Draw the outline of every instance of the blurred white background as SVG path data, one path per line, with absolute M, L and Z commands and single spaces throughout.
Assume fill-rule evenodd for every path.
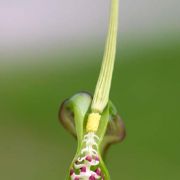
M 82 43 L 87 44 L 92 40 L 105 39 L 107 30 L 109 10 L 110 0 L 32 0 L 28 1 L 24 0 L 0 0 L 0 53 L 1 57 L 13 55 L 18 52 L 40 52 L 49 49 L 60 49 L 66 47 L 75 46 Z M 120 26 L 119 30 L 122 36 L 135 37 L 139 38 L 150 37 L 158 33 L 165 33 L 170 31 L 174 31 L 178 32 L 180 28 L 179 17 L 180 19 L 180 0 L 120 0 Z M 0 61 L 2 62 L 3 58 L 1 58 Z

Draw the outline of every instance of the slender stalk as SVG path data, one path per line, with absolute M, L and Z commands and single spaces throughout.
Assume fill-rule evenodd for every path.
M 92 112 L 102 113 L 107 104 L 109 99 L 110 87 L 111 87 L 112 75 L 114 67 L 115 58 L 116 50 L 116 46 L 118 27 L 118 18 L 119 0 L 111 0 L 111 10 L 110 17 L 108 34 L 106 44 L 103 60 L 100 72 L 95 91 L 91 107 Z

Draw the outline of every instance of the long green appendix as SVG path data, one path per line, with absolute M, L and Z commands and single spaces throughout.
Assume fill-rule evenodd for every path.
M 104 55 L 101 69 L 99 77 L 97 83 L 93 99 L 91 107 L 92 111 L 101 113 L 104 109 L 107 104 L 109 97 L 110 90 L 112 77 L 114 66 L 116 50 L 117 35 L 118 29 L 119 1 L 120 0 L 112 0 L 111 7 L 111 11 L 109 24 L 109 28 L 106 45 Z

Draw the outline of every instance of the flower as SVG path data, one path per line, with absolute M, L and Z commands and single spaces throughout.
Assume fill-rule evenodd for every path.
M 87 132 L 85 124 L 87 123 L 88 116 L 90 107 L 92 101 L 92 97 L 89 93 L 81 92 L 76 94 L 62 103 L 59 113 L 59 117 L 60 121 L 63 125 L 71 134 L 77 138 L 78 142 L 77 152 L 70 166 L 67 179 L 75 180 L 78 179 L 82 180 L 97 179 L 109 179 L 109 174 L 107 169 L 104 164 L 103 159 L 108 148 L 111 144 L 116 142 L 120 142 L 124 139 L 125 135 L 125 129 L 124 125 L 122 121 L 118 115 L 115 107 L 110 100 L 105 110 L 102 112 L 98 130 L 95 132 Z
M 70 167 L 67 179 L 76 180 L 92 180 L 101 179 L 109 180 L 110 176 L 101 156 L 104 155 L 111 143 L 119 142 L 124 138 L 125 134 L 124 126 L 121 119 L 118 115 L 115 107 L 109 99 L 109 95 L 111 84 L 112 76 L 114 67 L 116 48 L 117 35 L 118 21 L 118 0 L 112 0 L 112 6 L 108 33 L 105 51 L 101 69 L 93 97 L 86 93 L 78 93 L 73 96 L 64 102 L 61 106 L 59 116 L 60 114 L 60 120 L 65 128 L 77 138 L 78 142 L 77 152 L 70 166 Z

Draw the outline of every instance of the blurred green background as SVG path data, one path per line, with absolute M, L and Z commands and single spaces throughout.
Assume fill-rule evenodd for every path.
M 59 52 L 55 54 L 50 54 L 43 57 L 36 57 L 41 63 L 34 63 L 30 65 L 21 65 L 5 67 L 1 64 L 0 71 L 0 180 L 63 180 L 76 149 L 76 141 L 63 128 L 58 121 L 58 110 L 60 105 L 63 100 L 82 90 L 88 91 L 92 93 L 94 90 L 99 71 L 102 58 L 103 47 L 97 44 L 94 46 L 92 42 L 88 48 L 81 46 L 77 47 L 79 53 L 75 53 L 76 49 L 69 49 L 67 55 L 63 55 Z M 180 135 L 179 131 L 180 125 L 180 94 L 180 36 L 166 36 L 151 38 L 144 40 L 133 40 L 126 38 L 120 38 L 111 92 L 111 97 L 125 123 L 127 131 L 127 136 L 122 144 L 113 145 L 110 149 L 107 158 L 107 164 L 113 180 L 180 180 Z M 23 58 L 31 61 L 31 57 L 25 56 Z M 62 64 L 62 59 L 65 60 Z

